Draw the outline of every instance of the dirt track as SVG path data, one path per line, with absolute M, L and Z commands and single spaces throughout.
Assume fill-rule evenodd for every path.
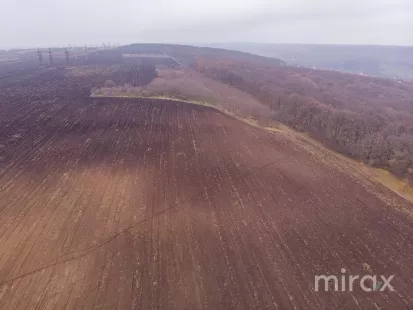
M 16 109 L 1 114 L 2 128 L 0 139 L 0 309 L 7 309 L 366 309 L 408 309 L 413 307 L 413 264 L 412 221 L 353 180 L 353 176 L 324 163 L 305 149 L 282 135 L 263 132 L 209 108 L 176 102 L 120 99 L 90 99 L 64 104 L 38 104 L 29 109 Z M 396 292 L 314 292 L 314 275 L 340 275 L 340 269 L 345 268 L 353 274 L 366 275 L 366 266 L 371 274 L 396 275 L 393 282 Z M 382 187 L 376 189 L 390 195 Z

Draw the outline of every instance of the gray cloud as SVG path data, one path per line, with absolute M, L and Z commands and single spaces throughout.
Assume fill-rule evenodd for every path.
M 99 44 L 103 42 L 118 42 L 122 43 L 145 42 L 207 43 L 229 41 L 317 43 L 373 44 L 413 45 L 413 0 L 277 0 L 212 0 L 206 1 L 176 0 L 172 1 L 162 0 L 143 1 L 129 0 L 79 0 L 63 1 L 41 0 L 37 1 L 21 0 L 0 0 L 0 46 L 6 47 L 41 46 L 77 44 Z

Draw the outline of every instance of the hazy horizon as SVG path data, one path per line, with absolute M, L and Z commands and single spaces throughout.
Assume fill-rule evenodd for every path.
M 133 44 L 162 44 L 183 45 L 204 47 L 223 48 L 219 46 L 224 45 L 250 44 L 263 45 L 316 45 L 323 46 L 321 45 L 336 46 L 364 46 L 393 47 L 413 47 L 413 45 L 403 45 L 381 44 L 352 44 L 330 43 L 300 43 L 294 42 L 290 43 L 280 42 L 250 42 L 237 41 L 233 42 L 214 42 L 210 43 L 188 42 L 178 42 L 174 43 L 160 42 L 134 42 L 122 43 L 116 42 L 121 46 Z M 61 45 L 45 45 L 31 46 L 9 47 L 1 47 L 0 45 L 0 50 L 20 50 L 18 49 L 26 50 L 35 49 L 42 48 L 40 49 L 55 48 L 66 48 L 70 46 L 72 48 L 83 48 L 86 46 L 91 48 L 96 47 L 102 47 L 102 43 L 106 44 L 110 43 L 110 47 L 115 42 L 103 42 L 99 44 L 83 44 L 77 45 L 73 44 Z
M 131 0 L 94 0 L 84 1 L 74 0 L 70 2 L 40 0 L 34 3 L 27 0 L 0 0 L 2 5 L 0 24 L 0 49 L 79 45 L 99 45 L 103 42 L 127 44 L 134 43 L 177 43 L 181 44 L 254 43 L 380 45 L 413 46 L 413 2 L 409 0 L 379 0 L 375 1 L 339 0 L 333 2 L 326 0 L 314 0 L 310 2 L 303 0 L 280 0 L 275 3 L 271 0 L 256 0 L 200 1 L 178 0 L 173 3 L 164 0 L 144 1 L 138 2 Z

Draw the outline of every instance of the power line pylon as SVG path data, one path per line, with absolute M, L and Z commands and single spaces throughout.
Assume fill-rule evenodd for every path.
M 69 52 L 66 48 L 65 53 L 66 61 L 68 64 L 70 59 L 69 58 Z
M 42 64 L 43 58 L 42 59 L 42 54 L 40 50 L 40 49 L 39 47 L 37 53 L 38 55 L 39 63 Z
M 53 64 L 53 58 L 51 48 L 49 48 L 49 56 L 50 64 Z

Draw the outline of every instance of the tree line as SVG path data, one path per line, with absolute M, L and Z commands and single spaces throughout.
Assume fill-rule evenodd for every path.
M 194 68 L 207 76 L 249 93 L 271 108 L 272 114 L 265 116 L 286 124 L 296 129 L 308 132 L 315 138 L 336 150 L 363 161 L 372 166 L 386 168 L 398 176 L 406 179 L 413 185 L 413 84 L 383 79 L 336 72 L 277 66 L 258 66 L 252 63 L 227 60 L 215 61 L 199 58 Z

